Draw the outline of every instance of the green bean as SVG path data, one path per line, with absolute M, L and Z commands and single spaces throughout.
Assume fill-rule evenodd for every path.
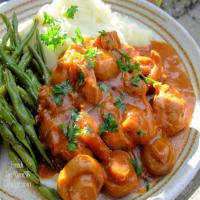
M 13 33 L 12 25 L 11 24 L 8 18 L 4 13 L 0 13 L 0 16 L 4 22 L 7 28 L 7 32 L 9 33 L 9 37 L 7 38 L 10 38 L 10 42 L 12 46 L 14 46 Z
M 18 68 L 16 62 L 9 56 L 5 53 L 1 45 L 0 46 L 0 60 L 15 74 L 18 78 L 20 82 L 24 85 L 26 89 L 34 99 L 36 101 L 37 101 L 38 89 L 36 85 L 35 85 L 27 74 Z
M 15 166 L 20 166 L 20 167 L 17 168 L 18 171 L 24 175 L 25 175 L 26 178 L 31 182 L 35 184 L 39 184 L 40 182 L 39 178 L 25 167 L 24 165 L 21 167 L 21 164 L 23 164 L 22 162 L 15 152 L 9 147 L 7 147 L 8 154 L 10 159 Z
M 38 138 L 34 128 L 33 125 L 34 124 L 33 120 L 30 116 L 30 113 L 28 113 L 25 107 L 22 102 L 20 97 L 17 91 L 17 87 L 13 77 L 9 70 L 6 70 L 5 75 L 7 89 L 14 107 L 14 109 L 16 112 L 16 114 L 24 128 L 25 131 L 28 135 L 32 141 L 36 146 L 38 150 L 46 161 L 49 164 L 52 166 L 51 162 L 45 152 Z
M 43 148 L 39 139 L 38 138 L 34 128 L 32 125 L 28 125 L 24 124 L 23 126 L 25 131 L 28 135 L 31 140 L 36 146 L 38 150 L 47 163 L 52 167 L 53 167 L 52 163 L 51 162 Z
M 1 101 L 2 99 L 1 97 L 0 99 L 0 117 L 4 122 L 8 124 L 18 140 L 27 148 L 34 160 L 37 165 L 37 162 L 35 156 L 35 155 L 32 150 L 30 145 L 29 144 L 26 139 L 24 130 L 22 126 L 18 122 L 14 116 L 8 108 L 7 110 L 5 106 L 4 108 L 4 102 Z
M 29 106 L 30 108 L 35 109 L 35 103 L 31 97 L 22 87 L 18 86 L 17 87 L 18 91 L 23 102 Z
M 21 39 L 18 32 L 18 21 L 15 11 L 12 16 L 12 21 L 13 31 L 15 46 L 19 47 L 18 46 L 20 45 L 21 41 Z
M 43 76 L 44 77 L 42 77 L 45 83 L 45 84 L 49 84 L 50 80 L 50 73 L 48 69 L 45 65 L 42 59 L 39 55 L 35 49 L 32 45 L 29 45 L 29 49 L 33 56 L 36 60 L 40 66 Z
M 37 71 L 41 76 L 42 74 L 42 72 L 40 66 L 36 60 L 34 59 L 32 59 L 32 62 Z
M 12 103 L 15 110 L 18 118 L 22 124 L 28 124 L 33 123 L 31 119 L 29 117 L 28 113 L 26 111 L 25 106 L 24 106 L 22 101 L 18 92 L 17 86 L 15 82 L 14 78 L 9 70 L 6 70 L 5 73 L 5 77 L 6 87 Z
M 55 190 L 44 185 L 38 185 L 40 186 L 36 186 L 36 187 L 43 196 L 49 200 L 61 200 L 61 199 L 58 194 L 56 190 L 55 192 Z
M 32 37 L 35 31 L 38 24 L 38 22 L 39 21 L 35 20 L 34 24 L 30 31 L 28 33 L 22 40 L 19 46 L 15 51 L 12 56 L 12 57 L 15 61 L 21 54 L 24 48 L 28 43 Z
M 5 85 L 1 85 L 3 86 L 0 86 L 0 96 L 5 96 L 7 92 L 6 86 Z
M 36 73 L 35 75 L 31 69 L 27 69 L 26 72 L 26 73 L 29 77 L 33 83 L 36 87 L 38 91 L 40 90 L 41 86 L 41 85 L 36 75 Z
M 40 56 L 41 57 L 43 62 L 45 63 L 45 58 L 43 48 L 39 35 L 39 31 L 37 29 L 36 32 L 36 36 L 37 46 L 38 52 Z
M 2 42 L 2 46 L 5 47 L 6 46 L 11 34 L 11 30 L 7 30 L 7 32 L 3 37 Z
M 3 72 L 3 67 L 0 63 L 0 85 L 1 87 L 4 83 Z
M 29 51 L 28 51 L 25 53 L 24 54 L 21 59 L 18 65 L 18 68 L 24 71 L 31 61 L 32 57 L 33 56 L 31 56 Z
M 33 173 L 37 174 L 37 168 L 33 159 L 28 153 L 24 147 L 17 141 L 12 133 L 8 127 L 5 123 L 1 121 L 0 124 L 0 133 L 3 139 L 4 140 L 11 145 L 16 152 L 19 156 L 23 162 Z
M 12 108 L 7 102 L 4 97 L 0 96 L 0 99 L 1 103 L 5 108 L 6 109 L 10 111 L 11 112 L 12 112 Z

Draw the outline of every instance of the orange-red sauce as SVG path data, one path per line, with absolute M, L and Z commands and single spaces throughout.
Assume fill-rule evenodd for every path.
M 111 104 L 106 106 L 106 102 L 112 102 L 106 93 L 102 93 L 92 86 L 84 90 L 77 88 L 75 93 L 64 96 L 62 106 L 56 106 L 52 101 L 52 88 L 46 85 L 40 94 L 39 109 L 39 119 L 41 123 L 40 128 L 40 137 L 42 141 L 51 151 L 53 158 L 67 162 L 80 153 L 86 154 L 97 158 L 106 171 L 109 165 L 111 152 L 115 152 L 115 148 L 120 142 L 111 137 L 105 138 L 99 135 L 99 126 L 102 122 L 102 112 L 110 113 L 120 122 L 128 118 L 129 113 L 132 109 L 141 114 L 135 117 L 138 119 L 142 115 L 144 119 L 143 123 L 139 122 L 142 127 L 151 129 L 153 136 L 149 136 L 145 139 L 146 135 L 142 138 L 136 134 L 128 135 L 128 131 L 130 132 L 131 127 L 124 129 L 127 134 L 119 136 L 121 142 L 124 142 L 122 149 L 129 153 L 132 158 L 132 149 L 138 158 L 142 157 L 142 150 L 137 144 L 139 143 L 144 148 L 152 138 L 162 135 L 162 130 L 158 129 L 154 134 L 154 123 L 153 116 L 148 114 L 143 113 L 148 107 L 142 95 L 134 95 L 130 94 L 123 97 L 123 100 L 127 107 L 127 117 L 122 111 L 114 109 Z M 188 126 L 193 113 L 195 102 L 195 96 L 188 76 L 185 70 L 182 62 L 172 47 L 165 43 L 154 41 L 149 47 L 137 50 L 131 49 L 132 56 L 138 55 L 150 56 L 151 49 L 157 51 L 161 56 L 165 74 L 167 78 L 162 82 L 174 87 L 178 90 L 186 102 L 186 113 Z M 88 125 L 91 129 L 92 134 L 82 135 L 78 136 L 77 149 L 74 151 L 67 150 L 66 147 L 69 141 L 63 134 L 59 126 L 62 123 L 69 123 L 69 116 L 73 105 L 84 112 L 78 120 L 78 125 L 81 129 Z M 111 88 L 111 96 L 115 98 L 124 90 L 124 84 L 122 81 L 122 74 L 115 69 L 113 72 L 116 76 L 110 80 L 102 81 Z M 174 136 L 168 138 L 174 145 L 176 159 L 181 152 L 188 137 L 188 127 Z M 157 181 L 158 177 L 151 175 L 143 163 L 143 171 L 142 176 L 138 177 L 138 185 L 135 189 L 135 194 L 140 194 L 146 191 L 144 176 L 151 182 Z M 53 75 L 53 84 L 61 83 L 67 77 L 67 66 L 64 59 L 64 63 L 56 68 Z M 49 178 L 55 174 L 45 164 L 41 164 L 39 170 L 39 175 L 44 178 Z M 113 191 L 117 191 L 118 185 L 113 186 L 112 183 L 108 191 L 114 196 Z M 94 76 L 93 72 L 83 69 L 84 73 L 92 77 Z M 99 97 L 104 107 L 103 111 L 97 105 Z M 82 47 L 74 47 L 81 55 L 83 51 Z M 123 178 L 123 171 L 118 174 L 116 173 L 113 175 L 116 179 L 116 175 Z M 72 82 L 77 78 L 73 75 L 77 72 L 74 71 L 70 80 Z M 107 43 L 102 44 L 107 48 L 113 48 L 112 44 L 109 47 Z M 84 61 L 79 61 L 79 66 L 85 65 Z M 151 104 L 152 98 L 149 94 L 147 98 Z M 115 67 L 113 62 L 110 59 L 106 64 L 110 63 Z M 124 165 L 121 158 L 117 160 L 123 163 L 115 166 Z M 110 142 L 116 143 L 114 149 Z M 107 179 L 113 180 L 109 175 L 109 169 Z M 112 56 L 111 50 L 107 56 Z M 112 172 L 117 170 L 112 166 Z M 123 45 L 123 49 L 130 48 Z M 99 40 L 94 44 L 98 46 Z M 94 96 L 91 91 L 96 91 Z M 113 45 L 117 45 L 119 41 L 117 41 Z M 120 184 L 120 180 L 114 180 Z M 124 126 L 122 122 L 119 127 Z M 74 62 L 70 65 L 76 65 Z M 113 76 L 110 73 L 108 77 Z M 153 144 L 153 140 L 149 143 Z M 157 124 L 159 127 L 159 120 Z M 101 80 L 101 74 L 99 76 Z M 151 122 L 149 126 L 148 122 Z M 131 182 L 132 185 L 136 185 Z M 165 150 L 168 151 L 167 147 Z

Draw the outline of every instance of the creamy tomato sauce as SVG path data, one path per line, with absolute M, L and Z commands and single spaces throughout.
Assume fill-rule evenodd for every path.
M 193 90 L 190 81 L 182 63 L 175 51 L 167 44 L 159 42 L 152 42 L 151 46 L 144 49 L 136 49 L 130 46 L 121 44 L 116 32 L 102 34 L 96 38 L 86 38 L 82 46 L 74 44 L 70 46 L 60 59 L 52 75 L 52 85 L 43 86 L 39 96 L 38 119 L 40 127 L 40 138 L 43 143 L 50 151 L 57 170 L 61 171 L 58 178 L 58 191 L 62 198 L 67 200 L 82 197 L 86 200 L 96 199 L 103 186 L 105 192 L 114 197 L 122 197 L 131 193 L 140 194 L 148 190 L 151 183 L 157 181 L 159 177 L 168 174 L 172 169 L 183 147 L 188 135 L 188 128 L 193 112 L 195 101 Z M 46 172 L 48 177 L 54 174 L 41 164 L 39 175 L 43 176 Z M 87 189 L 87 193 L 83 192 Z M 76 189 L 77 193 L 73 193 Z

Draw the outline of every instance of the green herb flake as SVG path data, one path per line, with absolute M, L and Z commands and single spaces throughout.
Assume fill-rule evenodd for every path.
M 78 85 L 79 87 L 84 85 L 85 81 L 85 75 L 83 71 L 81 70 L 78 75 Z
M 84 127 L 82 130 L 81 128 L 81 133 L 79 134 L 83 135 L 86 135 L 91 133 L 92 131 L 92 129 L 88 126 Z
M 56 20 L 51 16 L 47 14 L 49 13 L 45 12 L 43 14 L 44 19 L 43 24 L 44 25 L 51 25 L 49 24 L 55 23 Z
M 149 191 L 150 189 L 150 184 L 149 180 L 145 177 L 144 179 L 146 191 Z
M 95 69 L 94 68 L 94 62 L 90 61 L 87 62 L 87 67 L 91 70 Z
M 55 85 L 53 88 L 53 100 L 56 105 L 61 105 L 62 103 L 62 99 L 63 95 L 64 95 L 68 94 L 72 92 L 72 89 L 69 81 L 65 81 L 61 84 Z
M 137 76 L 133 77 L 131 79 L 131 85 L 136 86 L 134 87 L 138 87 L 141 80 L 141 78 Z
M 118 97 L 117 98 L 115 102 L 115 106 L 120 110 L 124 110 L 125 109 L 125 105 L 121 97 L 120 96 Z
M 110 90 L 109 86 L 104 83 L 100 83 L 102 84 L 99 84 L 100 89 L 104 92 L 109 92 Z
M 76 109 L 72 109 L 71 112 L 71 116 L 70 121 L 72 124 L 76 122 L 80 114 L 80 112 Z
M 72 141 L 68 141 L 67 148 L 69 151 L 75 151 L 77 147 L 77 144 L 76 143 Z
M 44 17 L 44 20 L 43 25 L 48 25 L 48 28 L 46 33 L 40 34 L 40 38 L 43 44 L 44 44 L 50 48 L 51 49 L 55 51 L 55 50 L 58 46 L 62 46 L 64 43 L 67 37 L 67 35 L 66 33 L 62 33 L 61 27 L 59 22 L 55 19 L 47 14 L 47 12 L 45 12 L 43 13 Z
M 64 95 L 68 94 L 72 92 L 72 88 L 70 83 L 67 79 L 67 81 L 65 81 L 62 83 L 54 86 L 53 89 L 53 94 L 56 95 Z
M 84 57 L 87 59 L 94 59 L 97 55 L 102 54 L 102 51 L 98 50 L 95 46 L 94 48 L 87 49 L 84 54 Z
M 130 161 L 131 163 L 134 167 L 137 175 L 140 176 L 142 173 L 142 166 L 138 160 L 139 159 L 133 159 Z
M 55 97 L 53 98 L 53 102 L 57 105 L 61 105 L 62 103 L 62 97 L 60 96 Z
M 137 132 L 137 135 L 141 137 L 144 137 L 145 133 L 145 132 L 141 130 Z
M 67 136 L 67 131 L 68 133 L 67 128 L 67 126 L 66 125 L 62 123 L 62 124 L 59 125 L 59 127 L 62 131 L 65 136 Z
M 64 15 L 68 18 L 73 19 L 74 19 L 75 15 L 78 11 L 78 6 L 74 5 L 73 5 L 67 9 Z
M 118 124 L 114 117 L 111 113 L 107 113 L 109 114 L 104 114 L 103 119 L 103 121 L 100 126 L 100 134 L 107 132 L 113 132 L 118 130 Z
M 84 39 L 81 32 L 81 31 L 79 27 L 75 30 L 75 37 L 72 37 L 72 41 L 77 44 L 81 44 L 82 46 Z
M 68 137 L 69 141 L 72 141 L 74 138 L 75 137 L 81 133 L 80 130 L 80 128 L 76 125 L 71 125 L 73 126 L 68 126 Z
M 104 30 L 102 30 L 98 32 L 100 33 L 99 34 L 102 36 L 106 35 L 108 33 Z

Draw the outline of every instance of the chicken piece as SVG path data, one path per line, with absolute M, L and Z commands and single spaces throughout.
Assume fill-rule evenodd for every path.
M 123 80 L 124 89 L 129 95 L 136 96 L 140 96 L 145 104 L 146 102 L 147 104 L 146 97 L 147 89 L 148 89 L 146 84 L 143 80 L 139 79 L 138 82 L 135 83 L 134 78 L 139 76 L 134 72 L 132 73 L 124 73 Z
M 113 32 L 106 32 L 97 37 L 93 44 L 93 46 L 107 50 L 110 50 L 119 49 L 121 46 L 120 40 L 118 36 L 116 31 L 111 31 Z
M 101 165 L 93 158 L 87 155 L 82 155 L 80 154 L 75 157 L 68 163 L 66 165 L 63 169 L 59 174 L 57 181 L 57 185 L 58 191 L 63 200 L 96 200 L 97 196 L 101 189 L 105 181 L 105 178 L 104 171 Z
M 174 147 L 173 145 L 168 139 L 164 138 L 161 138 L 153 140 L 150 144 L 146 145 L 145 144 L 142 154 L 142 158 L 146 167 L 151 174 L 161 176 L 168 174 L 172 169 L 174 165 L 176 160 L 176 156 Z
M 150 57 L 142 56 L 136 56 L 135 55 L 134 60 L 140 64 L 140 68 L 144 75 L 147 76 L 152 79 L 157 81 L 161 81 L 166 78 L 164 72 L 164 68 L 163 68 L 161 56 L 160 57 L 159 53 L 153 50 L 151 50 L 150 55 Z
M 97 84 L 96 80 L 95 80 L 92 78 L 87 78 L 86 77 L 85 82 L 82 88 L 81 89 L 81 93 L 88 103 L 90 103 L 94 105 L 94 106 L 98 104 L 101 101 L 102 97 L 102 92 L 98 85 Z
M 107 193 L 116 198 L 119 198 L 127 195 L 134 191 L 134 189 L 137 185 L 138 183 L 137 176 L 133 167 L 131 164 L 129 154 L 123 151 L 113 151 L 110 158 L 109 163 L 105 166 L 105 170 L 107 175 L 107 180 L 105 184 L 105 189 Z
M 114 56 L 109 52 L 103 51 L 103 53 L 96 56 L 94 69 L 96 77 L 98 81 L 105 81 L 116 77 L 120 72 L 119 68 L 118 68 L 116 60 Z
M 102 98 L 102 92 L 98 85 L 97 84 L 96 78 L 93 70 L 88 69 L 87 64 L 87 60 L 83 58 L 83 54 L 86 50 L 84 48 L 79 46 L 80 45 L 71 45 L 67 50 L 61 59 L 59 60 L 58 65 L 54 71 L 52 77 L 52 82 L 57 84 L 62 82 L 65 80 L 69 80 L 75 90 L 76 91 L 80 92 L 87 102 L 93 104 L 93 105 L 97 105 Z
M 187 126 L 186 107 L 186 102 L 182 97 L 180 93 L 174 88 L 173 88 L 168 85 L 162 85 L 156 84 L 154 86 L 156 90 L 156 94 L 154 97 L 153 104 L 153 108 L 156 114 L 158 123 L 168 136 L 172 136 L 176 135 L 176 134 Z
M 54 70 L 52 74 L 52 82 L 53 84 L 57 84 L 61 83 L 67 79 L 69 79 L 72 84 L 76 83 L 77 79 L 77 75 L 80 71 L 79 65 L 84 65 L 84 60 L 81 59 L 83 52 L 84 54 L 85 49 L 82 47 L 78 45 L 72 44 L 74 45 L 70 45 L 62 57 L 59 59 L 57 67 Z
M 79 136 L 76 137 L 84 144 L 101 160 L 107 162 L 109 159 L 110 154 L 110 150 L 103 141 L 98 134 L 99 127 L 96 124 L 92 117 L 91 117 L 85 112 L 81 112 L 78 118 L 76 123 L 82 130 L 86 128 L 88 128 L 87 129 L 86 133 L 77 135 Z
M 119 126 L 117 131 L 111 132 L 106 132 L 102 134 L 102 138 L 104 141 L 108 146 L 110 148 L 113 150 L 125 149 L 129 149 L 134 146 L 133 145 L 132 141 L 122 130 L 120 126 Z M 107 99 L 103 104 L 100 110 L 101 115 L 103 116 L 106 114 L 112 114 L 118 123 L 119 125 L 120 123 L 120 115 L 119 111 L 116 106 L 115 106 L 111 100 Z
M 128 105 L 126 110 L 124 114 L 124 118 L 122 124 L 122 130 L 128 134 L 129 136 L 133 138 L 133 140 L 135 143 L 144 144 L 148 143 L 153 137 L 155 137 L 157 129 L 156 123 L 154 119 L 154 117 L 150 108 L 148 108 L 144 111 L 134 106 L 130 105 Z

